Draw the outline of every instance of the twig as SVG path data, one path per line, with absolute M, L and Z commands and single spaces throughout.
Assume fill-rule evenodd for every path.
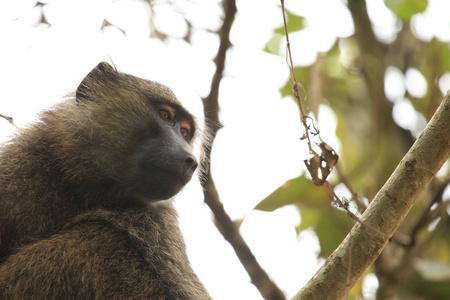
M 367 207 L 365 203 L 363 203 L 354 188 L 347 176 L 345 175 L 341 165 L 337 164 L 336 166 L 336 170 L 338 175 L 339 181 L 344 184 L 351 193 L 352 195 L 352 199 L 356 202 L 358 209 L 359 213 L 363 213 Z
M 345 203 L 341 201 L 334 191 L 330 185 L 328 181 L 325 181 L 325 184 L 329 191 L 332 195 L 334 203 L 336 203 L 336 205 L 344 210 L 350 218 L 354 219 L 357 222 L 370 230 L 374 231 L 376 233 L 381 236 L 390 241 L 392 240 L 392 237 L 390 237 L 376 228 L 371 226 L 360 220 L 360 218 L 350 211 L 348 203 Z
M 6 120 L 17 129 L 19 129 L 15 124 L 12 117 L 9 117 L 2 114 L 0 114 L 0 118 L 2 118 Z
M 430 221 L 434 219 L 431 211 L 431 207 L 440 201 L 441 201 L 442 197 L 443 194 L 445 189 L 449 183 L 449 180 L 444 181 L 446 182 L 441 183 L 435 196 L 428 204 L 426 208 L 427 209 L 424 209 L 421 215 L 418 219 L 415 225 L 412 229 L 410 234 L 411 238 L 412 245 L 417 237 L 418 232 L 424 227 L 429 224 Z
M 281 0 L 281 4 L 282 8 L 286 39 L 286 43 L 287 59 L 289 60 L 288 64 L 290 68 L 293 83 L 293 87 L 294 95 L 298 102 L 301 115 L 301 121 L 305 129 L 305 133 L 310 152 L 313 151 L 309 134 L 308 126 L 306 122 L 306 118 L 301 101 L 301 98 L 299 92 L 299 85 L 305 93 L 304 87 L 300 84 L 297 81 L 293 65 L 292 56 L 290 47 L 290 43 L 287 25 L 286 15 L 285 11 L 284 0 Z

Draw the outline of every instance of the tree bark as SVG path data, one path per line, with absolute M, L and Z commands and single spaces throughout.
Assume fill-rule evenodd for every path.
M 368 227 L 376 228 L 390 237 L 393 235 L 418 197 L 445 162 L 450 157 L 450 91 L 449 91 L 427 126 L 384 185 L 377 194 L 360 219 L 367 227 L 358 223 L 353 228 L 344 240 L 307 284 L 294 296 L 292 300 L 309 299 L 332 300 L 341 299 L 345 296 L 347 287 L 351 287 L 361 278 L 365 271 L 375 260 L 389 241 Z M 349 265 L 349 251 L 351 251 L 351 276 L 347 279 L 347 269 Z

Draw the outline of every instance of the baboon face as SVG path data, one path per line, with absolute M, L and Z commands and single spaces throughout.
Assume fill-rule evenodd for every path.
M 89 144 L 88 154 L 77 154 L 85 156 L 84 161 L 92 159 L 91 167 L 96 176 L 106 180 L 111 180 L 120 187 L 125 196 L 130 196 L 141 201 L 151 201 L 167 199 L 175 195 L 191 178 L 198 164 L 192 152 L 192 142 L 195 136 L 196 126 L 194 119 L 179 102 L 170 89 L 157 83 L 118 72 L 107 63 L 101 63 L 89 73 L 77 89 L 76 96 L 78 108 L 84 116 L 83 132 L 79 135 L 88 136 Z
M 153 110 L 148 120 L 144 120 L 135 137 L 137 146 L 134 152 L 137 164 L 132 168 L 137 168 L 136 173 L 130 172 L 137 175 L 132 186 L 137 192 L 146 197 L 165 199 L 175 195 L 191 178 L 193 173 L 197 167 L 197 162 L 191 151 L 189 144 L 193 137 L 193 131 L 194 125 L 192 121 L 184 111 L 180 107 L 162 102 L 156 102 L 152 104 Z

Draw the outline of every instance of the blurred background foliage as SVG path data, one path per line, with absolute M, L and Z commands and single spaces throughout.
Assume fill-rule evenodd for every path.
M 398 18 L 398 31 L 390 41 L 383 40 L 377 37 L 372 28 L 365 1 L 348 0 L 348 7 L 355 25 L 355 35 L 345 38 L 339 38 L 330 50 L 320 54 L 314 64 L 306 66 L 295 66 L 295 72 L 298 80 L 302 80 L 311 114 L 317 118 L 319 105 L 324 105 L 332 109 L 337 118 L 336 134 L 340 143 L 338 168 L 330 182 L 351 197 L 353 211 L 358 214 L 362 212 L 393 171 L 433 114 L 450 85 L 444 79 L 450 75 L 450 48 L 448 43 L 435 38 L 428 40 L 419 39 L 410 21 L 427 8 L 427 0 L 386 0 L 385 4 Z M 376 299 L 450 299 L 450 230 L 449 167 L 447 163 L 415 205 L 399 229 L 397 236 L 401 243 L 391 242 L 365 276 L 369 278 L 377 277 L 379 284 Z M 300 209 L 301 223 L 297 230 L 313 229 L 319 238 L 322 257 L 328 257 L 348 233 L 349 227 L 345 214 L 330 205 L 331 197 L 325 187 L 315 187 L 306 173 L 299 177 L 288 181 L 256 206 L 258 210 L 271 211 L 288 204 L 294 204 Z M 275 55 L 285 55 L 284 27 L 279 27 L 266 45 L 265 51 Z M 305 17 L 287 12 L 288 28 L 290 33 L 307 29 L 308 21 Z M 294 100 L 291 81 L 287 81 L 281 92 L 283 96 Z M 362 298 L 361 281 L 351 290 L 351 298 Z M 399 115 L 403 115 L 405 122 L 400 120 Z M 423 87 L 416 88 L 421 82 Z

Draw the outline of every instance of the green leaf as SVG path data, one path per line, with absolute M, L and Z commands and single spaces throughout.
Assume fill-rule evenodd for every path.
M 394 12 L 400 19 L 404 21 L 409 22 L 412 16 L 418 13 L 424 12 L 428 4 L 428 0 L 385 0 L 386 6 Z
M 318 237 L 321 248 L 321 256 L 328 257 L 338 246 L 349 231 L 346 215 L 331 206 L 331 197 L 326 187 L 322 186 L 315 186 L 312 181 L 303 176 L 289 180 L 282 186 L 276 190 L 257 205 L 255 209 L 266 211 L 272 211 L 285 205 L 294 204 L 300 208 L 301 220 L 300 230 L 311 228 L 315 231 Z
M 330 200 L 331 198 L 325 186 L 318 187 L 313 184 L 310 180 L 303 176 L 301 176 L 294 179 L 289 180 L 282 186 L 277 189 L 267 197 L 260 202 L 255 208 L 256 209 L 264 211 L 272 211 L 283 206 L 291 204 L 297 204 L 301 209 L 304 205 L 321 206 L 330 206 Z
M 282 44 L 285 39 L 284 35 L 276 34 L 265 44 L 264 51 L 268 53 L 278 55 L 282 54 L 281 48 Z
M 315 231 L 318 237 L 321 250 L 320 252 L 320 256 L 327 257 L 335 250 L 345 237 L 349 231 L 348 223 L 346 215 L 334 208 L 328 202 L 328 206 L 317 208 L 304 207 L 300 209 L 301 221 L 299 231 L 311 228 Z
M 288 32 L 291 33 L 304 29 L 306 24 L 306 20 L 304 17 L 296 15 L 286 10 L 287 26 Z M 284 24 L 280 27 L 275 30 L 275 33 L 285 36 L 285 31 Z
M 274 30 L 274 36 L 265 44 L 264 51 L 271 54 L 284 55 L 285 53 L 281 51 L 281 47 L 286 39 L 285 27 L 283 22 L 283 25 Z M 305 27 L 306 22 L 304 17 L 296 15 L 286 10 L 287 26 L 289 33 L 295 32 L 301 30 Z

